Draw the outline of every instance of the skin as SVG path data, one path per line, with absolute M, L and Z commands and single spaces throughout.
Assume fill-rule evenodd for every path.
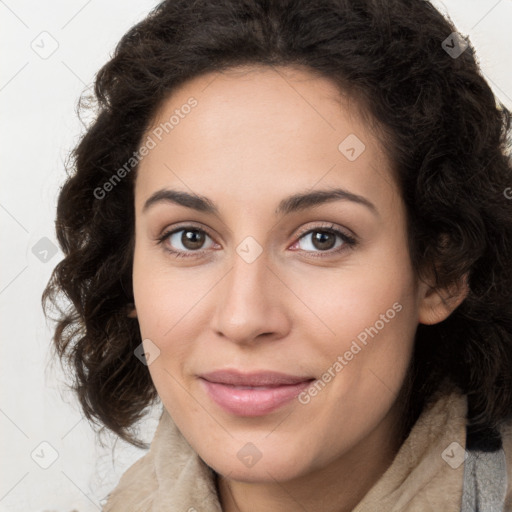
M 463 299 L 467 290 L 434 290 L 414 275 L 407 250 L 405 207 L 381 145 L 355 107 L 331 82 L 300 68 L 254 66 L 203 75 L 184 84 L 163 103 L 146 136 L 192 96 L 199 102 L 143 159 L 138 169 L 135 190 L 136 225 L 133 276 L 135 308 L 130 315 L 138 318 L 142 339 L 149 339 L 161 352 L 148 368 L 162 402 L 193 449 L 218 473 L 219 494 L 224 511 L 295 511 L 299 508 L 320 511 L 351 511 L 390 465 L 400 445 L 396 425 L 400 415 L 399 394 L 411 356 L 417 323 L 432 324 L 444 320 Z M 266 416 L 244 418 L 226 412 L 208 397 L 197 375 L 218 369 L 271 370 L 320 379 L 364 329 L 374 325 L 396 302 L 403 306 L 307 405 L 296 399 Z M 274 213 L 279 202 L 291 194 L 341 187 L 372 202 L 377 212 L 350 200 L 336 200 L 281 216 Z M 152 194 L 165 187 L 206 196 L 220 207 L 217 216 L 167 201 L 159 201 L 143 212 L 143 205 Z M 345 242 L 335 234 L 326 240 L 332 246 L 315 243 L 311 232 L 332 225 L 357 237 L 358 243 L 335 253 Z M 194 246 L 178 233 L 157 244 L 158 236 L 190 224 L 206 231 L 204 242 Z M 365 150 L 352 162 L 337 147 L 351 133 L 365 144 Z M 262 253 L 249 264 L 236 250 L 245 237 L 254 237 Z M 250 468 L 236 456 L 247 442 L 256 446 L 262 457 Z M 165 246 L 191 254 L 189 258 L 177 258 L 165 251 Z

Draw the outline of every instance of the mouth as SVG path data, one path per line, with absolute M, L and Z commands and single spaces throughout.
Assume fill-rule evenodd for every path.
M 253 417 L 268 414 L 287 404 L 295 398 L 316 379 L 312 377 L 290 375 L 277 372 L 265 371 L 250 373 L 243 373 L 232 370 L 222 370 L 200 375 L 199 378 L 202 386 L 209 398 L 225 411 L 238 416 Z

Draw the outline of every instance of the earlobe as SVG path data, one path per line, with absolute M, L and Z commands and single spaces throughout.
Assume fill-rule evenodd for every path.
M 456 283 L 449 287 L 440 289 L 436 289 L 427 286 L 423 288 L 423 295 L 420 299 L 418 314 L 418 320 L 420 324 L 431 325 L 436 324 L 446 319 L 463 301 L 467 296 L 469 292 L 468 277 L 466 273 L 458 284 Z

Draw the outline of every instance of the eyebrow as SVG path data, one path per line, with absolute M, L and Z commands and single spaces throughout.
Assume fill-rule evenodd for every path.
M 319 190 L 311 192 L 306 192 L 294 194 L 281 200 L 275 211 L 275 215 L 284 215 L 303 210 L 326 203 L 338 200 L 350 201 L 367 207 L 374 215 L 379 216 L 379 213 L 374 204 L 364 197 L 350 192 L 341 188 L 332 188 L 334 189 Z M 142 211 L 144 213 L 151 207 L 159 203 L 172 203 L 210 214 L 216 215 L 220 214 L 218 206 L 208 198 L 194 193 L 170 189 L 161 189 L 150 196 L 144 204 Z

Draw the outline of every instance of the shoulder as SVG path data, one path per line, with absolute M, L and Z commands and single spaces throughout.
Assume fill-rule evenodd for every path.
M 511 419 L 502 425 L 500 429 L 501 436 L 503 449 L 505 453 L 505 457 L 507 470 L 507 488 L 505 500 L 505 505 L 504 512 L 512 512 L 512 419 Z

